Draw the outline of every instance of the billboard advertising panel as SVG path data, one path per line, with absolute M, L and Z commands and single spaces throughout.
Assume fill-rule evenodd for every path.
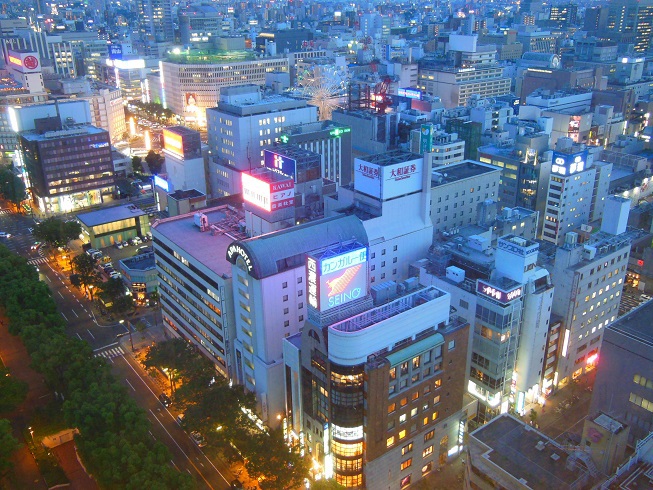
M 33 72 L 38 70 L 40 66 L 39 56 L 37 52 L 23 52 L 8 50 L 7 55 L 7 60 L 10 67 L 25 73 Z
M 336 306 L 341 305 L 362 297 L 367 293 L 367 247 L 362 247 L 355 250 L 338 255 L 320 259 L 311 256 L 307 257 L 307 272 L 309 304 L 320 311 L 325 311 Z
M 271 183 L 257 178 L 249 174 L 243 173 L 242 178 L 243 200 L 248 202 L 266 211 L 270 212 L 294 206 L 294 182 L 291 178 Z
M 264 166 L 287 175 L 292 176 L 294 181 L 296 174 L 296 160 L 279 154 L 266 149 L 264 152 Z
M 368 195 L 385 200 L 414 192 L 420 191 L 422 187 L 423 158 L 389 165 L 380 166 L 357 158 L 355 162 L 354 189 Z
M 429 124 L 422 124 L 420 132 L 420 153 L 423 154 L 431 151 L 432 147 L 432 126 Z
M 183 140 L 182 136 L 171 131 L 167 129 L 163 129 L 163 133 L 164 149 L 169 151 L 182 158 L 184 157 L 183 144 Z
M 522 296 L 522 286 L 506 291 L 486 283 L 478 279 L 477 284 L 476 292 L 486 296 L 505 304 Z
M 108 49 L 109 47 L 109 59 L 114 60 L 118 59 L 122 61 L 123 55 L 123 48 L 122 44 L 109 44 Z

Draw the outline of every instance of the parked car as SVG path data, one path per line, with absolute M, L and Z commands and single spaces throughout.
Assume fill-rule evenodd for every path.
M 193 441 L 200 448 L 206 446 L 206 442 L 204 438 L 199 432 L 195 431 L 194 431 L 190 433 L 190 436 Z
M 86 254 L 90 256 L 93 256 L 93 254 L 98 252 L 98 250 L 91 248 L 87 250 L 86 249 Z
M 115 248 L 120 249 L 124 248 L 123 247 L 123 246 L 122 242 L 117 242 L 114 244 Z
M 181 426 L 183 426 L 184 422 L 184 414 L 178 414 L 176 418 L 177 423 Z
M 120 278 L 121 276 L 122 275 L 118 272 L 114 270 L 115 271 L 110 272 L 109 274 L 110 278 L 114 279 L 116 278 Z
M 127 241 L 123 241 L 122 243 L 123 247 L 124 248 L 129 246 L 129 243 Z
M 135 237 L 131 239 L 131 244 L 135 246 L 137 245 L 141 245 L 142 243 L 142 241 L 140 237 Z
M 159 396 L 159 400 L 165 407 L 169 407 L 172 403 L 171 399 L 170 399 L 166 393 L 161 393 Z
M 93 259 L 98 260 L 99 260 L 103 257 L 103 253 L 99 251 L 96 251 L 91 255 Z
M 0 238 L 10 238 L 12 235 L 10 233 L 2 231 L 0 231 Z

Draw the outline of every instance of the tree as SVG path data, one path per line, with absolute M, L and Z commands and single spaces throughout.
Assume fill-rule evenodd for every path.
M 7 413 L 12 411 L 25 400 L 28 389 L 28 385 L 23 381 L 11 376 L 8 369 L 4 368 L 0 368 L 0 393 L 2 394 L 0 397 L 0 413 Z
M 23 200 L 27 199 L 26 189 L 23 180 L 13 172 L 10 165 L 0 167 L 0 193 L 9 201 L 14 204 L 17 208 Z
M 55 249 L 66 246 L 68 242 L 79 237 L 81 230 L 81 224 L 75 220 L 65 221 L 55 217 L 50 217 L 35 226 L 33 233 L 34 237 Z
M 538 415 L 537 411 L 535 409 L 531 408 L 529 414 L 529 418 L 532 426 L 533 425 L 534 425 L 537 419 Z
M 99 276 L 95 266 L 95 259 L 85 253 L 73 257 L 72 264 L 75 274 L 71 276 L 71 283 L 75 286 L 77 282 L 85 288 L 91 299 L 93 299 L 93 287 L 97 285 L 99 281 Z M 73 280 L 73 276 L 77 277 Z
M 345 490 L 346 487 L 342 486 L 333 479 L 322 479 L 311 483 L 311 490 Z
M 112 278 L 107 281 L 98 283 L 100 291 L 99 295 L 107 306 L 111 313 L 118 316 L 127 312 L 133 308 L 133 299 L 131 295 L 127 295 L 123 281 L 119 278 Z
M 304 479 L 309 476 L 309 468 L 308 463 L 299 453 L 298 449 L 288 447 L 284 440 L 281 429 L 277 429 L 268 433 L 260 432 L 250 438 L 244 452 L 246 457 L 245 466 L 250 477 L 259 479 L 261 488 L 265 490 L 283 490 L 289 488 L 298 488 L 303 485 Z
M 19 446 L 18 441 L 12 436 L 12 429 L 9 420 L 5 419 L 0 419 L 0 478 L 4 477 L 11 468 L 12 466 L 11 457 L 18 448 Z
M 154 175 L 156 175 L 160 172 L 164 162 L 164 157 L 157 153 L 153 150 L 150 150 L 146 156 L 145 160 L 148 166 L 149 171 Z
M 141 173 L 143 172 L 142 159 L 140 156 L 133 156 L 132 159 L 132 172 L 137 173 Z

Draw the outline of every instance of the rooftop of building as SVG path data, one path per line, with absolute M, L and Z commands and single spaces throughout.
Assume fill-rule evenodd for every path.
M 514 144 L 507 144 L 504 146 L 493 144 L 480 146 L 479 145 L 478 150 L 479 154 L 483 154 L 507 158 L 520 162 L 523 161 L 523 157 L 519 156 L 515 147 Z
M 629 338 L 635 341 L 641 342 L 653 347 L 653 330 L 651 327 L 651 318 L 653 318 L 653 301 L 647 301 L 625 315 L 620 317 L 607 328 Z
M 137 218 L 146 214 L 146 213 L 134 205 L 123 205 L 101 209 L 85 213 L 78 214 L 77 218 L 84 226 L 91 227 L 111 223 L 122 220 L 132 218 Z
M 536 211 L 521 207 L 515 207 L 513 208 L 503 208 L 501 213 L 497 213 L 496 220 L 504 222 L 520 221 L 537 213 Z
M 191 51 L 178 53 L 170 52 L 166 54 L 166 61 L 171 63 L 188 65 L 191 64 L 221 64 L 235 62 L 252 61 L 258 58 L 257 54 L 251 51 L 245 50 L 235 50 L 231 51 L 221 50 L 189 50 Z
M 248 255 L 252 263 L 251 276 L 257 279 L 262 279 L 293 268 L 304 266 L 306 253 L 320 249 L 326 246 L 356 240 L 364 245 L 368 245 L 368 236 L 360 219 L 353 215 L 339 215 L 309 222 L 286 229 L 247 239 L 241 239 L 237 243 Z
M 231 277 L 231 264 L 225 259 L 227 250 L 230 244 L 236 240 L 243 239 L 244 235 L 240 230 L 240 221 L 244 218 L 232 206 L 219 206 L 212 208 L 204 209 L 200 212 L 208 217 L 209 230 L 202 232 L 195 222 L 195 215 L 197 211 L 156 221 L 152 226 L 153 235 L 159 234 L 171 242 L 185 253 L 183 255 L 192 257 L 216 274 L 222 277 Z
M 613 434 L 617 434 L 621 432 L 625 427 L 622 423 L 610 416 L 602 412 L 600 412 L 590 417 L 590 420 L 601 427 L 605 429 Z
M 298 145 L 290 143 L 291 144 L 276 144 L 272 148 L 268 148 L 269 150 L 284 156 L 294 159 L 300 167 L 321 165 L 321 159 L 320 154 L 303 148 Z
M 239 116 L 245 116 L 258 115 L 266 113 L 277 112 L 279 113 L 285 110 L 301 109 L 307 107 L 307 101 L 302 99 L 298 99 L 278 94 L 268 95 L 258 100 L 251 99 L 246 101 L 236 101 L 229 103 L 220 101 L 216 108 L 207 109 Z
M 573 470 L 568 469 L 567 463 L 570 456 L 563 447 L 559 446 L 555 441 L 521 421 L 507 414 L 503 414 L 470 434 L 470 464 L 482 473 L 487 475 L 503 488 L 514 488 L 515 480 L 534 490 L 566 489 L 581 488 L 581 483 L 588 473 L 576 465 Z
M 0 74 L 0 95 L 12 94 L 18 91 L 27 91 L 23 88 L 22 84 L 17 81 L 13 78 L 9 76 L 4 76 Z
M 492 172 L 501 172 L 500 168 L 496 166 L 479 162 L 474 160 L 464 160 L 464 161 L 437 168 L 432 171 L 431 184 L 432 188 L 475 177 Z
M 601 488 L 607 489 L 632 490 L 638 490 L 651 488 L 651 481 L 653 474 L 653 431 L 641 440 L 637 442 L 635 451 L 628 460 L 621 465 L 615 474 L 602 484 Z
M 304 134 L 335 129 L 347 129 L 351 128 L 347 125 L 330 120 L 321 121 L 305 124 L 300 124 L 291 126 L 284 128 L 283 133 L 290 135 Z
M 406 150 L 400 149 L 396 149 L 383 153 L 361 157 L 360 160 L 381 166 L 388 166 L 411 161 L 418 159 L 423 159 L 423 155 L 416 154 Z
M 60 139 L 74 137 L 84 135 L 94 135 L 104 133 L 108 136 L 109 133 L 105 130 L 89 124 L 76 124 L 72 125 L 66 125 L 65 129 L 59 130 L 48 131 L 40 133 L 35 130 L 32 130 L 20 132 L 20 136 L 29 141 L 45 141 L 55 139 Z
M 176 126 L 171 126 L 164 128 L 166 129 L 163 130 L 168 131 L 180 136 L 185 136 L 198 135 L 199 137 L 199 132 L 185 126 L 178 125 Z
M 155 257 L 154 252 L 149 252 L 138 255 L 129 258 L 123 259 L 119 261 L 123 268 L 129 270 L 139 270 L 141 271 L 153 269 L 155 268 Z
M 168 193 L 168 197 L 174 200 L 178 201 L 187 199 L 202 198 L 202 197 L 206 198 L 205 194 L 195 189 L 189 189 L 187 190 L 177 190 L 169 194 Z
M 549 89 L 543 88 L 539 88 L 535 90 L 525 98 L 528 105 L 530 99 L 540 98 L 544 100 L 552 100 L 575 96 L 583 95 L 590 100 L 592 97 L 592 90 L 590 89 L 578 87 L 579 88 L 568 88 L 552 91 Z

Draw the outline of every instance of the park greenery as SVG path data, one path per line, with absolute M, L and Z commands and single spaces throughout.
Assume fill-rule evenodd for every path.
M 10 422 L 6 419 L 0 419 L 0 480 L 7 474 L 12 467 L 11 457 L 18 448 L 19 446 L 18 442 L 13 436 Z
M 286 445 L 281 430 L 271 430 L 262 425 L 255 417 L 256 401 L 254 395 L 245 391 L 241 385 L 230 385 L 226 379 L 216 373 L 213 364 L 199 353 L 196 348 L 182 339 L 177 338 L 151 346 L 144 360 L 144 365 L 151 370 L 161 369 L 169 378 L 173 402 L 178 409 L 184 412 L 183 422 L 187 431 L 199 431 L 209 445 L 225 449 L 235 449 L 243 459 L 250 477 L 259 479 L 262 490 L 280 490 L 290 488 L 299 488 L 308 474 L 308 466 L 297 450 Z
M 154 175 L 158 175 L 161 171 L 163 164 L 165 160 L 163 156 L 153 150 L 150 150 L 144 159 L 151 174 Z
M 76 442 L 79 453 L 86 467 L 102 488 L 139 489 L 149 488 L 166 489 L 191 489 L 193 485 L 190 477 L 175 470 L 169 463 L 171 457 L 167 447 L 151 438 L 148 431 L 149 423 L 145 413 L 128 394 L 126 390 L 115 378 L 102 358 L 95 357 L 88 343 L 66 336 L 65 324 L 46 285 L 40 282 L 36 270 L 24 259 L 0 245 L 0 304 L 9 320 L 9 329 L 12 334 L 20 336 L 32 359 L 32 367 L 42 374 L 50 389 L 57 392 L 64 399 L 63 410 L 66 424 L 79 430 Z M 2 471 L 3 452 L 13 447 L 0 420 L 0 471 Z

